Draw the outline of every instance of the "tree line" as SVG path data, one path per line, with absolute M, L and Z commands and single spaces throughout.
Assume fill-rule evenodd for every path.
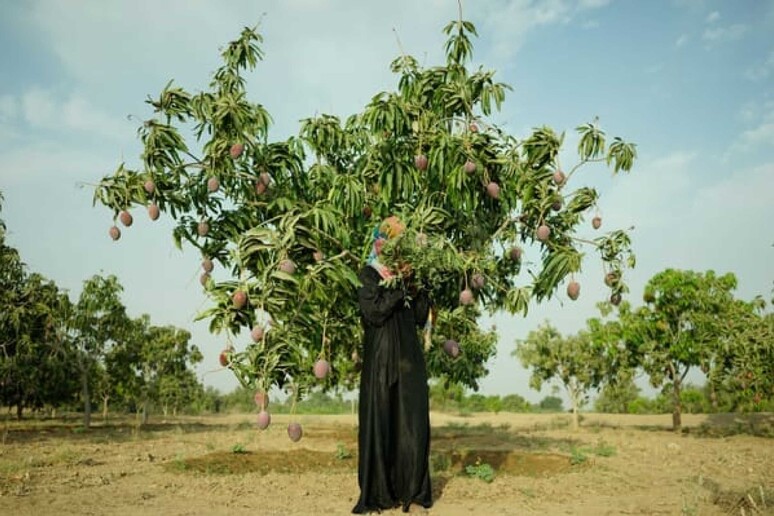
M 672 413 L 674 430 L 681 428 L 681 415 L 687 402 L 685 384 L 689 372 L 698 369 L 707 377 L 708 411 L 771 410 L 774 396 L 774 314 L 760 295 L 751 301 L 738 300 L 733 294 L 738 282 L 733 274 L 718 275 L 712 271 L 702 272 L 668 269 L 651 278 L 645 288 L 642 305 L 636 308 L 628 301 L 621 304 L 616 312 L 608 302 L 599 305 L 601 317 L 589 319 L 585 329 L 574 335 L 564 336 L 548 322 L 518 342 L 514 354 L 531 372 L 530 385 L 539 390 L 544 383 L 555 382 L 564 388 L 571 402 L 576 428 L 578 409 L 585 404 L 591 391 L 600 389 L 604 409 L 623 412 L 645 409 L 636 392 L 633 379 L 644 374 L 652 387 L 662 389 Z
M 29 271 L 17 250 L 6 243 L 6 224 L 0 218 L 0 404 L 15 409 L 17 418 L 21 419 L 25 409 L 54 411 L 60 408 L 79 408 L 83 413 L 83 425 L 89 428 L 94 405 L 99 404 L 105 419 L 111 406 L 137 412 L 145 423 L 152 405 L 166 412 L 180 410 L 202 395 L 203 388 L 191 367 L 203 358 L 198 348 L 190 343 L 190 332 L 173 326 L 155 326 L 147 313 L 135 318 L 129 316 L 121 300 L 123 288 L 114 275 L 95 275 L 85 281 L 80 295 L 75 300 L 53 281 L 36 272 Z

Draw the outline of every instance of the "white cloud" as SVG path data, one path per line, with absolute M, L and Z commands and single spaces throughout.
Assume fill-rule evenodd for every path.
M 690 37 L 686 34 L 681 34 L 675 42 L 675 46 L 679 48 L 680 47 L 681 47 L 687 43 Z
M 56 115 L 57 111 L 53 97 L 51 93 L 39 88 L 32 88 L 24 93 L 21 99 L 22 110 L 25 121 L 33 126 L 50 127 L 55 126 Z
M 598 28 L 600 25 L 599 21 L 595 20 L 588 20 L 584 22 L 583 21 L 582 28 L 587 30 L 594 29 Z
M 718 43 L 729 42 L 741 39 L 748 30 L 748 26 L 741 24 L 734 24 L 726 27 L 706 28 L 702 35 L 702 39 L 710 43 Z
M 493 39 L 494 55 L 497 60 L 505 61 L 513 57 L 520 49 L 530 32 L 544 26 L 568 24 L 580 12 L 604 7 L 609 4 L 610 0 L 581 0 L 576 3 L 569 0 L 518 0 L 512 1 L 498 0 L 480 5 L 486 31 Z M 596 26 L 594 21 L 588 21 L 583 24 L 583 28 L 591 28 Z
M 123 118 L 103 112 L 87 101 L 84 96 L 74 93 L 63 99 L 56 96 L 51 91 L 38 87 L 33 87 L 24 93 L 18 101 L 12 97 L 7 101 L 2 101 L 12 106 L 8 112 L 15 111 L 17 104 L 21 106 L 21 113 L 24 121 L 32 127 L 65 132 L 74 131 L 88 133 L 96 137 L 102 138 L 106 137 L 118 140 L 124 140 L 132 137 L 133 126 Z M 3 108 L 0 104 L 0 114 L 9 108 Z
M 709 24 L 713 23 L 717 21 L 721 18 L 720 13 L 717 11 L 712 11 L 706 18 L 705 22 Z

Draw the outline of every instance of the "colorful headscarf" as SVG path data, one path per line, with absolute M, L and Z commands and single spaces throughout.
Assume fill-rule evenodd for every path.
M 383 279 L 389 279 L 394 276 L 393 272 L 386 266 L 380 262 L 379 258 L 383 246 L 389 237 L 387 233 L 382 231 L 381 227 L 385 224 L 383 223 L 373 229 L 372 242 L 372 248 L 366 263 L 378 272 Z
M 387 267 L 378 260 L 381 254 L 382 248 L 386 241 L 399 235 L 405 230 L 405 226 L 397 216 L 390 216 L 383 220 L 373 231 L 373 243 L 371 252 L 368 258 L 368 264 L 377 270 L 383 279 L 388 279 L 393 277 L 394 273 Z

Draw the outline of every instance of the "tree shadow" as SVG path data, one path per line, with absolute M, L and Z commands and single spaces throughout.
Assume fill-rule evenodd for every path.
M 194 422 L 190 421 L 182 422 L 155 422 L 142 425 L 129 421 L 103 422 L 95 422 L 87 429 L 79 422 L 69 422 L 53 421 L 47 422 L 22 420 L 7 424 L 0 429 L 3 443 L 34 443 L 57 439 L 78 442 L 122 442 L 135 439 L 150 438 L 159 433 L 173 432 L 186 433 L 215 432 L 229 430 L 243 426 L 231 424 Z

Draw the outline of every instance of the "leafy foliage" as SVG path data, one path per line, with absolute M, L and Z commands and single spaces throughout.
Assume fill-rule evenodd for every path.
M 761 298 L 749 303 L 733 298 L 737 279 L 730 273 L 718 277 L 713 271 L 702 272 L 668 269 L 657 274 L 647 283 L 644 295 L 645 305 L 634 309 L 627 303 L 622 303 L 615 320 L 604 322 L 595 319 L 588 322 L 594 340 L 605 346 L 617 364 L 624 368 L 640 368 L 648 375 L 651 385 L 670 389 L 672 393 L 673 426 L 679 430 L 683 401 L 682 390 L 684 381 L 691 368 L 700 367 L 708 377 L 713 388 L 738 389 L 747 394 L 750 403 L 758 403 L 774 394 L 771 377 L 774 346 L 771 314 L 765 314 Z M 602 305 L 603 314 L 608 314 L 611 308 Z
M 547 323 L 528 334 L 527 338 L 519 342 L 513 354 L 517 357 L 525 368 L 531 369 L 530 386 L 539 391 L 544 383 L 555 380 L 562 385 L 568 394 L 572 404 L 574 428 L 578 427 L 578 409 L 587 401 L 586 394 L 590 389 L 598 387 L 608 374 L 609 364 L 604 347 L 595 345 L 586 331 L 564 338 L 557 329 Z
M 370 247 L 374 225 L 389 215 L 399 215 L 409 229 L 384 252 L 389 266 L 408 261 L 412 267 L 411 277 L 398 277 L 394 287 L 426 289 L 438 308 L 438 322 L 427 361 L 430 373 L 475 388 L 495 350 L 495 333 L 480 331 L 476 322 L 481 309 L 526 313 L 530 302 L 550 298 L 567 276 L 580 271 L 584 240 L 594 246 L 611 269 L 618 271 L 634 263 L 625 232 L 615 232 L 592 241 L 575 236 L 584 215 L 596 202 L 599 194 L 589 186 L 571 190 L 566 181 L 554 182 L 564 135 L 542 126 L 520 141 L 486 119 L 502 106 L 508 86 L 495 80 L 493 71 L 469 69 L 476 30 L 472 23 L 461 19 L 446 25 L 446 64 L 424 69 L 413 56 L 401 55 L 390 66 L 398 76 L 397 91 L 376 93 L 362 111 L 345 119 L 325 114 L 302 120 L 299 135 L 282 141 L 269 140 L 270 116 L 262 105 L 248 101 L 243 74 L 253 69 L 261 58 L 260 35 L 249 27 L 223 50 L 223 65 L 215 71 L 208 90 L 194 95 L 169 82 L 156 99 L 147 99 L 155 114 L 138 131 L 144 148 L 141 166 L 135 170 L 122 165 L 99 183 L 93 200 L 113 209 L 114 216 L 132 207 L 154 204 L 176 221 L 173 237 L 180 246 L 184 240 L 231 272 L 232 280 L 216 283 L 206 275 L 201 278 L 213 305 L 200 316 L 210 320 L 210 330 L 235 336 L 258 325 L 264 330 L 259 341 L 235 346 L 229 365 L 242 385 L 266 390 L 275 385 L 299 394 L 315 383 L 311 365 L 320 357 L 331 361 L 332 371 L 322 386 L 354 386 L 358 376 L 353 357 L 361 337 L 355 290 Z M 615 173 L 632 169 L 636 147 L 616 138 L 608 148 L 602 131 L 593 125 L 581 130 L 580 163 L 568 174 L 590 161 L 606 161 Z M 476 273 L 485 279 L 472 306 L 459 306 L 459 295 Z M 541 262 L 525 263 L 508 253 L 515 246 L 536 246 Z M 447 338 L 458 340 L 464 352 L 453 361 L 440 352 Z M 550 239 L 538 241 L 535 230 L 542 225 L 550 227 Z M 247 305 L 235 305 L 232 299 L 237 290 L 247 294 Z

